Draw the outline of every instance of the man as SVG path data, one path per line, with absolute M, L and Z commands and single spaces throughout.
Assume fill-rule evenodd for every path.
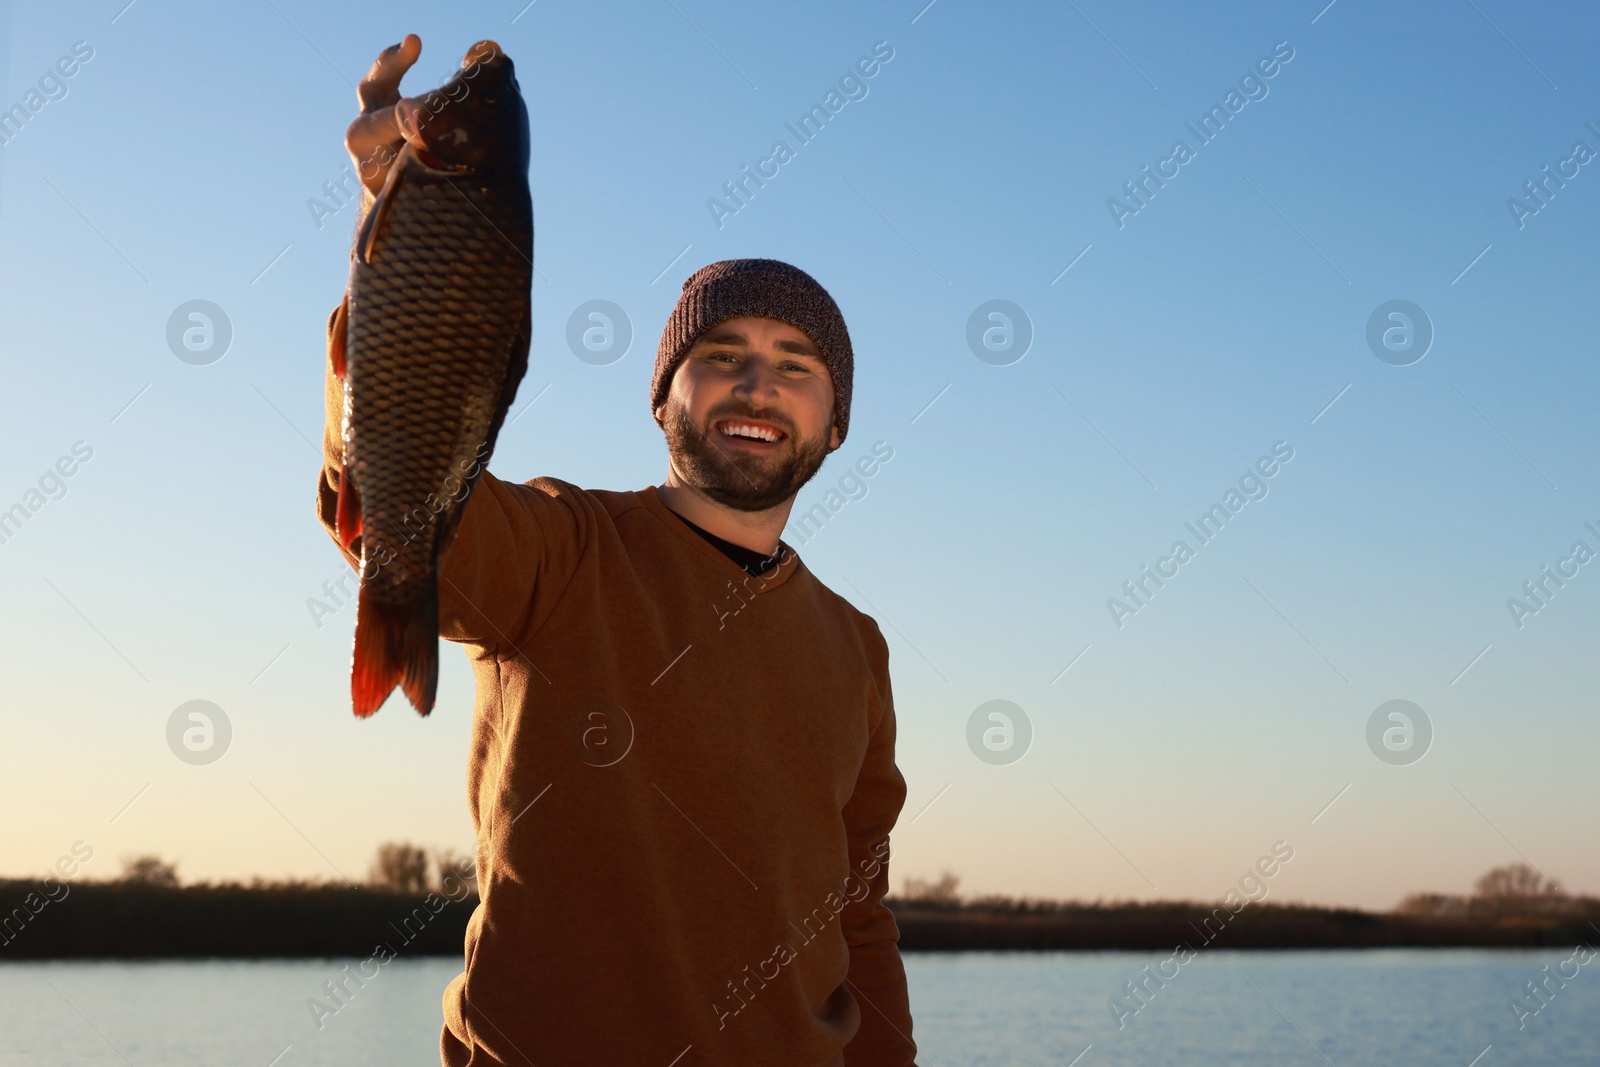
M 635 491 L 587 490 L 548 476 L 517 485 L 483 473 L 440 566 L 440 635 L 464 645 L 477 679 L 467 795 L 478 836 L 479 904 L 468 926 L 464 971 L 445 991 L 441 1054 L 445 1067 L 492 1064 L 825 1065 L 910 1066 L 916 1053 L 895 916 L 880 902 L 888 889 L 889 833 L 905 801 L 905 783 L 894 762 L 895 723 L 886 644 L 875 622 L 825 587 L 779 538 L 797 493 L 847 435 L 854 355 L 837 305 L 809 274 L 775 260 L 713 262 L 690 277 L 661 337 L 651 389 L 651 411 L 665 433 L 671 459 L 664 483 Z M 370 198 L 404 132 L 393 119 L 400 78 L 421 51 L 415 35 L 382 53 L 357 92 L 363 109 L 346 138 Z M 319 518 L 334 536 L 343 384 L 329 372 Z

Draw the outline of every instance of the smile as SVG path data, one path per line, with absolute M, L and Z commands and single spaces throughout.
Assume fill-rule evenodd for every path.
M 719 422 L 715 427 L 721 437 L 746 446 L 763 449 L 774 448 L 786 438 L 785 434 L 769 423 L 753 420 L 736 419 Z

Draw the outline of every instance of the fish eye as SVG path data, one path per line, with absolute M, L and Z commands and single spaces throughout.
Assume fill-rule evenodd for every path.
M 496 106 L 498 102 L 498 97 L 492 94 L 484 96 L 484 103 L 489 106 Z

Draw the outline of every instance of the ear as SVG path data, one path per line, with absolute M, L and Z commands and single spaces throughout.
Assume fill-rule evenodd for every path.
M 839 449 L 842 442 L 838 430 L 836 421 L 830 420 L 830 427 L 831 431 L 829 452 Z
M 664 429 L 664 419 L 671 397 L 671 392 L 678 369 L 685 360 L 686 356 L 674 363 L 661 388 L 662 402 L 652 408 L 652 414 L 659 426 Z

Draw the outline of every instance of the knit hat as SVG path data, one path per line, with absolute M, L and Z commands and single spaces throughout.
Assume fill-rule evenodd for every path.
M 683 291 L 662 333 L 651 388 L 651 412 L 665 400 L 674 370 L 699 335 L 714 325 L 739 316 L 765 317 L 788 323 L 806 334 L 819 349 L 830 372 L 834 394 L 834 415 L 841 444 L 847 432 L 853 376 L 853 351 L 841 311 L 826 290 L 807 273 L 787 263 L 769 259 L 735 259 L 715 262 L 699 269 L 683 282 Z

